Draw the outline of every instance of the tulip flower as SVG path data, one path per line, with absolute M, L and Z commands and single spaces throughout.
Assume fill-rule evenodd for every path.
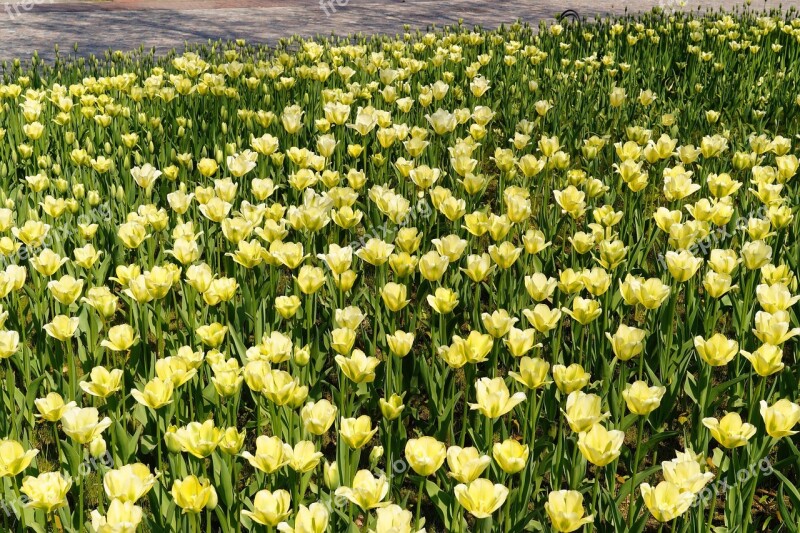
M 677 485 L 668 481 L 662 481 L 655 488 L 646 483 L 642 483 L 640 488 L 645 504 L 655 519 L 662 523 L 671 521 L 685 513 L 690 507 L 695 499 L 695 495 L 691 492 L 682 492 Z
M 772 437 L 779 438 L 796 434 L 792 429 L 800 419 L 800 405 L 785 399 L 780 399 L 771 406 L 765 401 L 761 399 L 760 406 L 760 413 L 764 421 L 767 433 Z
M 266 490 L 261 490 L 257 492 L 253 501 L 253 511 L 243 510 L 242 515 L 247 517 L 257 523 L 271 527 L 275 527 L 287 517 L 291 514 L 290 499 L 290 494 L 285 490 L 279 489 L 273 492 Z
M 29 476 L 24 478 L 20 489 L 22 493 L 26 495 L 28 500 L 25 504 L 26 507 L 44 510 L 48 514 L 54 510 L 65 505 L 67 501 L 66 497 L 72 485 L 72 481 L 64 477 L 60 472 L 50 472 L 40 474 L 36 477 Z
M 9 439 L 2 439 L 0 442 L 0 478 L 8 476 L 12 477 L 18 475 L 27 468 L 39 452 L 37 449 L 31 449 L 26 451 L 20 443 L 15 440 Z
M 485 416 L 492 419 L 495 419 L 509 412 L 517 405 L 526 399 L 526 395 L 521 392 L 510 394 L 506 385 L 502 378 L 496 378 L 492 379 L 483 377 L 475 384 L 476 392 L 476 403 L 469 405 L 471 410 L 478 410 Z
M 367 470 L 359 470 L 355 476 L 351 487 L 342 486 L 335 490 L 336 496 L 340 496 L 345 498 L 365 511 L 370 509 L 384 507 L 390 504 L 382 501 L 388 493 L 389 486 L 384 475 L 377 477 Z
M 205 509 L 212 510 L 217 506 L 218 500 L 216 491 L 208 479 L 191 475 L 182 479 L 176 479 L 172 485 L 171 494 L 177 506 L 181 508 L 183 513 L 199 513 Z
M 158 476 L 152 474 L 147 466 L 141 463 L 135 463 L 122 466 L 117 469 L 107 471 L 103 477 L 103 485 L 106 495 L 112 500 L 135 503 L 146 495 L 152 488 L 156 484 Z
M 110 504 L 105 515 L 102 515 L 99 510 L 92 510 L 91 517 L 92 529 L 98 533 L 115 533 L 121 531 L 136 531 L 143 519 L 144 513 L 142 508 L 129 501 L 125 502 L 115 499 L 113 499 Z
M 746 445 L 748 441 L 756 432 L 755 426 L 745 422 L 743 422 L 739 414 L 734 412 L 728 412 L 719 420 L 709 417 L 702 419 L 703 425 L 708 428 L 715 440 L 728 449 Z
M 412 469 L 419 475 L 425 477 L 429 476 L 437 471 L 442 465 L 447 454 L 445 444 L 438 441 L 431 437 L 422 437 L 418 439 L 409 439 L 406 444 L 405 449 L 405 457 Z
M 548 500 L 545 504 L 545 510 L 549 518 L 554 529 L 560 532 L 571 532 L 577 530 L 586 524 L 590 524 L 594 522 L 594 515 L 585 516 L 582 496 L 579 492 L 570 490 L 559 490 L 548 493 Z
M 503 505 L 509 493 L 509 489 L 501 484 L 493 484 L 490 480 L 483 478 L 478 478 L 467 484 L 458 484 L 454 489 L 455 496 L 461 506 L 468 512 L 478 519 L 490 517 L 494 512 Z

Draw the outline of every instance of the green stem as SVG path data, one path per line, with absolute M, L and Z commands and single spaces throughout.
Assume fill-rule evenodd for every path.
M 631 477 L 629 493 L 629 505 L 627 521 L 629 531 L 632 525 L 635 511 L 634 501 L 635 479 L 638 471 L 641 449 L 641 444 L 644 426 L 645 418 L 646 417 L 640 416 L 639 419 L 636 444 L 634 460 L 631 471 Z
M 415 522 L 415 530 L 421 529 L 420 526 L 421 509 L 422 505 L 423 491 L 425 480 L 425 478 L 422 478 L 419 484 L 417 496 L 417 504 Z

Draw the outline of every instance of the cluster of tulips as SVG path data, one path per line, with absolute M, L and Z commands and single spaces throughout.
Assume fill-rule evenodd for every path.
M 450 531 L 796 531 L 800 518 L 800 455 L 794 437 L 799 420 L 797 355 L 800 251 L 796 218 L 800 113 L 800 19 L 793 13 L 658 13 L 573 24 L 512 25 L 492 31 L 462 27 L 366 38 L 288 39 L 272 47 L 222 41 L 159 57 L 141 51 L 85 58 L 66 56 L 4 63 L 0 93 L 0 510 L 3 531 L 126 533 L 175 531 L 389 532 Z

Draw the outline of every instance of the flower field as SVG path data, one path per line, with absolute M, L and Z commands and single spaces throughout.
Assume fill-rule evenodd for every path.
M 568 531 L 795 532 L 800 525 L 800 453 L 797 448 L 798 398 L 798 149 L 800 125 L 800 20 L 795 13 L 649 13 L 582 24 L 512 25 L 493 31 L 461 27 L 388 36 L 285 40 L 272 47 L 221 41 L 160 57 L 146 51 L 4 63 L 0 97 L 0 518 L 3 532 L 409 532 Z

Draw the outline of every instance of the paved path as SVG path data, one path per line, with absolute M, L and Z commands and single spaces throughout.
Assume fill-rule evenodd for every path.
M 57 42 L 64 53 L 77 43 L 81 54 L 100 54 L 109 49 L 129 50 L 142 45 L 162 52 L 187 42 L 203 42 L 209 39 L 243 38 L 255 42 L 274 42 L 279 38 L 297 34 L 308 36 L 331 33 L 344 34 L 359 32 L 392 34 L 403 31 L 404 25 L 424 29 L 432 24 L 443 25 L 456 23 L 460 19 L 470 26 L 477 24 L 490 28 L 519 19 L 531 22 L 548 19 L 569 8 L 587 17 L 647 10 L 656 5 L 676 6 L 679 0 L 197 0 L 116 0 L 79 2 L 59 0 L 0 0 L 0 47 L 0 60 L 29 57 L 35 49 L 46 59 L 52 58 L 54 46 Z M 684 9 L 732 7 L 741 3 L 734 0 L 687 0 Z M 775 8 L 800 8 L 800 0 L 756 0 L 753 6 Z

